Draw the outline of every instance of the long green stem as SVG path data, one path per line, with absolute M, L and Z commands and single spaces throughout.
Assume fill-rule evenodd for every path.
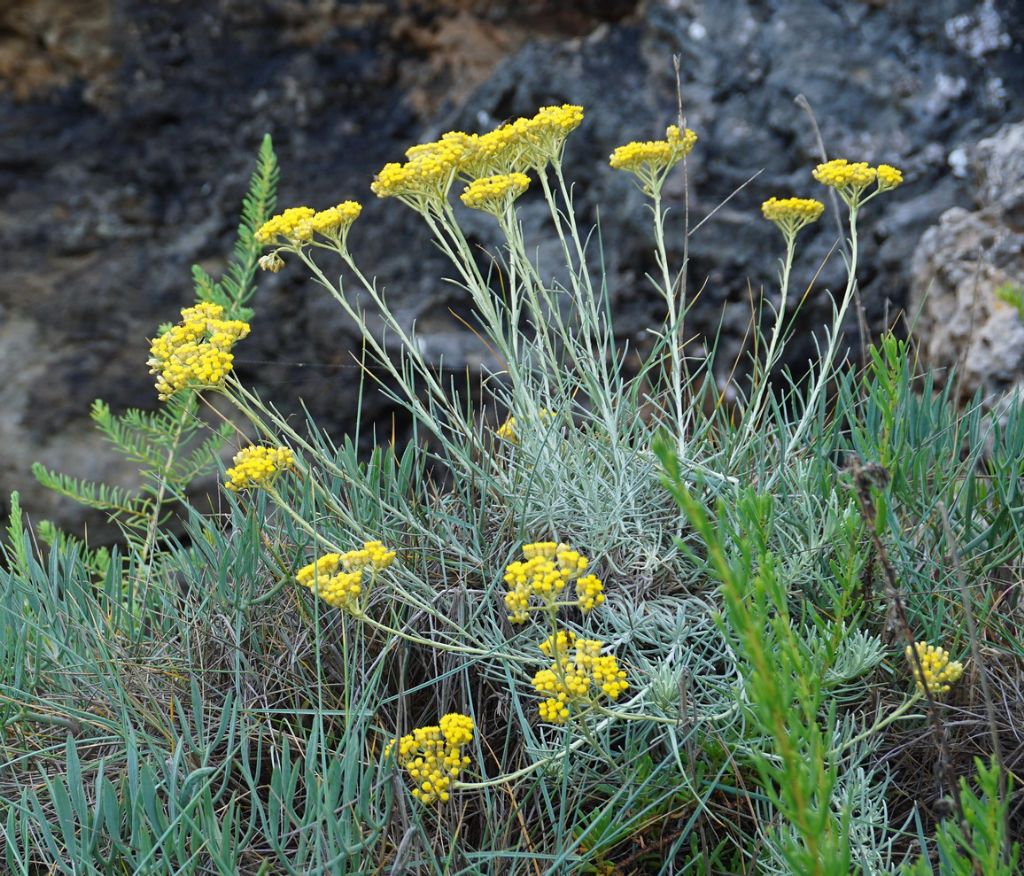
M 832 374 L 832 367 L 842 334 L 842 325 L 856 285 L 856 274 L 858 255 L 857 214 L 859 205 L 854 204 L 849 210 L 850 254 L 847 267 L 848 273 L 847 284 L 842 297 L 840 305 L 834 316 L 827 349 L 821 360 L 818 373 L 799 422 L 789 438 L 781 464 L 776 471 L 782 472 L 791 455 L 798 446 L 801 439 L 813 420 L 819 399 Z
M 683 305 L 678 299 L 676 285 L 672 279 L 666 250 L 664 225 L 665 211 L 662 206 L 661 184 L 652 188 L 652 192 L 656 256 L 661 273 L 661 291 L 667 305 L 667 322 L 666 331 L 670 357 L 672 402 L 674 407 L 675 429 L 678 453 L 683 456 L 686 419 L 683 398 L 683 365 L 681 352 L 682 340 L 678 335 L 681 320 Z
M 775 314 L 774 326 L 763 364 L 759 372 L 756 362 L 754 367 L 753 380 L 757 381 L 755 390 L 743 417 L 743 430 L 740 438 L 736 443 L 735 448 L 747 447 L 747 440 L 758 423 L 768 386 L 771 372 L 776 363 L 776 348 L 781 335 L 786 311 L 791 270 L 795 251 L 795 233 L 791 233 L 786 236 L 786 253 L 783 261 L 780 279 L 780 302 Z

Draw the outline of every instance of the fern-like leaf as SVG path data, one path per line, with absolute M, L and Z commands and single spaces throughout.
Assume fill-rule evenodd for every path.
M 141 499 L 126 489 L 72 477 L 49 469 L 37 462 L 32 465 L 31 470 L 38 482 L 48 489 L 70 498 L 83 505 L 115 515 L 137 516 L 144 513 L 149 500 Z
M 272 216 L 276 205 L 276 192 L 279 170 L 270 135 L 266 134 L 262 141 L 255 169 L 250 179 L 248 191 L 243 201 L 237 239 L 232 259 L 227 268 L 220 284 L 231 303 L 229 310 L 232 318 L 251 319 L 252 311 L 245 306 L 255 292 L 254 279 L 258 261 L 263 248 L 254 238 L 255 231 Z

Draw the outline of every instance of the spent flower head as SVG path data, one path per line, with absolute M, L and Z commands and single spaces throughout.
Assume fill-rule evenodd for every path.
M 278 273 L 286 264 L 277 251 L 262 255 L 257 262 L 260 269 L 272 273 Z
M 233 458 L 234 465 L 226 471 L 228 479 L 224 485 L 228 490 L 236 492 L 245 489 L 264 487 L 271 485 L 278 475 L 294 467 L 294 454 L 290 449 L 282 447 L 250 446 L 239 451 Z
M 922 684 L 921 671 L 929 693 L 933 695 L 949 693 L 951 687 L 963 674 L 964 669 L 962 663 L 951 660 L 948 651 L 940 647 L 931 645 L 924 641 L 920 641 L 915 645 L 920 666 L 920 672 L 914 659 L 912 647 L 908 645 L 905 650 L 906 657 L 911 666 L 918 692 L 924 694 L 924 684 Z
M 183 389 L 219 386 L 233 365 L 232 346 L 249 334 L 250 325 L 242 321 L 223 319 L 224 308 L 208 301 L 181 310 L 181 321 L 151 341 L 149 361 L 150 373 L 156 375 L 156 386 L 160 399 L 165 400 Z
M 474 732 L 474 723 L 471 717 L 458 713 L 449 713 L 440 719 L 439 724 L 417 728 L 385 748 L 384 755 L 389 756 L 394 751 L 398 763 L 415 785 L 411 795 L 424 804 L 449 801 L 452 783 L 470 762 L 470 756 L 463 754 L 463 747 L 471 743 Z

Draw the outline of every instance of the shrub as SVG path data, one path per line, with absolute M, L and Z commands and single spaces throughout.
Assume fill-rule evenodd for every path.
M 6 866 L 11 872 L 124 873 L 534 873 L 889 872 L 917 850 L 907 825 L 932 821 L 930 800 L 950 787 L 976 732 L 951 749 L 947 697 L 973 715 L 950 654 L 967 659 L 970 675 L 1005 683 L 966 632 L 975 615 L 1011 661 L 1021 648 L 994 609 L 1003 597 L 985 582 L 995 570 L 1020 570 L 1022 420 L 1002 426 L 953 403 L 918 375 L 909 344 L 885 336 L 861 373 L 846 360 L 841 329 L 856 287 L 858 222 L 866 205 L 903 182 L 896 168 L 831 160 L 812 173 L 845 204 L 847 277 L 806 377 L 780 367 L 804 295 L 795 294 L 799 232 L 825 210 L 816 199 L 773 196 L 761 209 L 783 236 L 779 299 L 769 299 L 732 406 L 718 387 L 715 354 L 695 361 L 686 348 L 687 270 L 668 259 L 669 217 L 663 184 L 697 143 L 680 119 L 661 139 L 616 148 L 611 169 L 632 174 L 652 213 L 657 288 L 667 314 L 643 363 L 633 370 L 615 335 L 600 261 L 576 217 L 561 155 L 584 111 L 565 104 L 481 135 L 450 132 L 382 169 L 371 188 L 415 211 L 428 226 L 473 308 L 474 332 L 502 367 L 482 374 L 478 392 L 458 384 L 424 357 L 416 334 L 357 263 L 360 205 L 272 210 L 277 163 L 265 141 L 245 206 L 234 261 L 220 282 L 196 269 L 197 301 L 153 339 L 150 365 L 163 406 L 155 413 L 94 411 L 98 426 L 145 470 L 144 492 L 134 497 L 39 470 L 44 483 L 106 512 L 123 527 L 124 544 L 105 554 L 46 525 L 40 552 L 13 504 L 0 605 L 0 706 Z M 305 271 L 349 314 L 386 379 L 380 389 L 411 415 L 417 440 L 359 456 L 352 438 L 337 447 L 312 421 L 298 427 L 236 378 L 231 351 L 248 333 L 255 268 Z M 543 275 L 516 215 L 525 197 L 543 198 L 564 262 L 562 279 Z M 504 244 L 485 258 L 469 245 L 451 191 L 465 181 L 461 204 L 493 216 Z M 942 772 L 935 782 L 882 755 L 902 725 L 921 738 L 901 747 L 940 753 Z M 215 515 L 192 504 L 188 486 L 239 442 Z M 204 438 L 203 407 L 217 395 L 241 413 L 256 444 L 225 427 Z M 990 819 L 970 839 L 991 858 L 1008 839 Z M 971 599 L 940 598 L 957 570 L 972 584 Z M 944 853 L 968 840 L 945 825 L 938 835 Z M 994 742 L 1006 730 L 988 714 Z M 994 773 L 979 773 L 989 800 Z

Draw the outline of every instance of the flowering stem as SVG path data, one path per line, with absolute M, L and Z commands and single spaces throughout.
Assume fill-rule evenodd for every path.
M 786 309 L 791 269 L 794 257 L 796 233 L 791 232 L 786 235 L 786 252 L 782 267 L 780 282 L 780 303 L 775 315 L 773 330 L 758 383 L 750 404 L 743 417 L 743 431 L 740 438 L 736 444 L 736 448 L 746 447 L 751 432 L 756 425 L 763 405 L 771 371 L 775 364 L 776 349 L 781 333 Z M 755 364 L 754 379 L 758 378 Z
M 683 401 L 683 364 L 681 354 L 681 339 L 678 335 L 683 306 L 677 299 L 676 284 L 672 281 L 665 244 L 664 227 L 665 211 L 662 207 L 661 186 L 660 182 L 651 187 L 650 192 L 653 202 L 654 227 L 657 259 L 662 275 L 662 291 L 667 307 L 667 330 L 672 373 L 671 380 L 677 432 L 677 444 L 679 455 L 683 454 L 684 421 L 685 417 Z
M 145 570 L 147 582 L 151 571 L 150 556 L 154 549 L 156 540 L 158 534 L 162 508 L 168 485 L 168 476 L 179 448 L 179 444 L 182 432 L 189 415 L 189 405 L 182 404 L 181 415 L 176 422 L 170 446 L 160 479 L 159 487 L 156 495 L 153 500 L 153 509 L 147 530 L 146 538 L 140 556 L 140 568 Z
M 843 744 L 829 753 L 829 757 L 834 757 L 844 752 L 855 745 L 863 741 L 898 720 L 909 711 L 911 707 L 923 698 L 923 694 L 916 692 L 909 699 L 883 719 L 877 722 L 869 728 Z
M 858 243 L 857 223 L 858 203 L 853 201 L 849 206 L 850 255 L 847 267 L 848 273 L 847 284 L 839 307 L 835 315 L 826 353 L 821 360 L 820 369 L 799 422 L 788 442 L 783 457 L 783 464 L 777 471 L 782 471 L 792 452 L 811 423 L 818 400 L 831 375 L 832 366 L 836 353 L 842 331 L 842 324 L 856 285 L 856 273 L 858 254 Z

